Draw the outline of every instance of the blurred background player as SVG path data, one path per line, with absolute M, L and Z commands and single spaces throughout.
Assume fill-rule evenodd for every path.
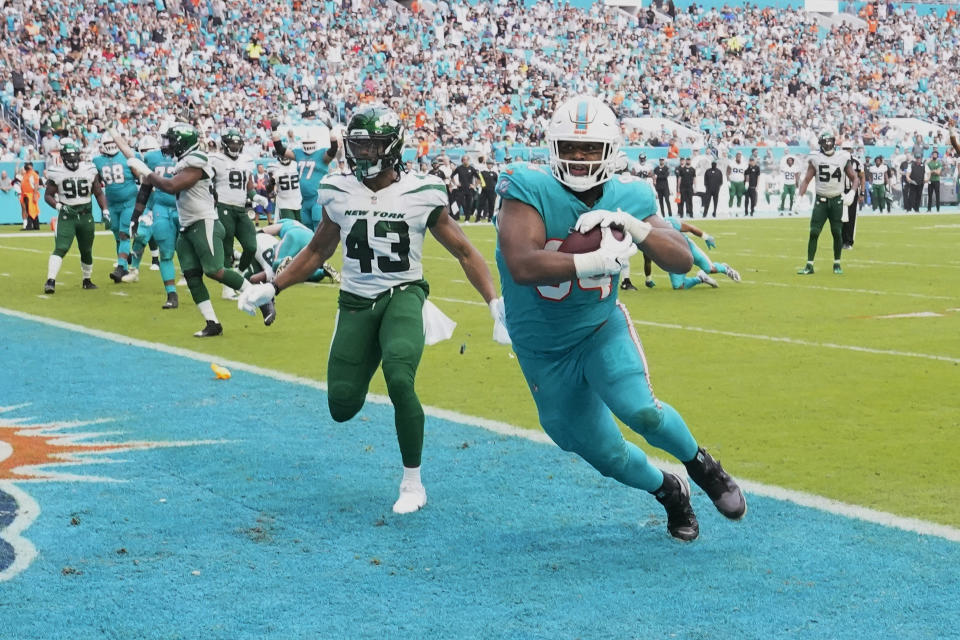
M 848 177 L 844 179 L 844 193 L 853 192 L 852 196 L 846 196 L 853 199 L 849 204 L 845 204 L 846 210 L 845 220 L 843 220 L 841 237 L 843 242 L 842 249 L 847 250 L 852 249 L 854 245 L 857 215 L 858 210 L 865 200 L 864 195 L 865 183 L 863 165 L 859 158 L 855 155 L 853 145 L 848 143 L 841 148 L 850 155 L 850 166 L 858 178 L 856 190 Z
M 699 268 L 698 272 L 693 276 L 668 272 L 673 290 L 689 289 L 700 284 L 706 284 L 717 289 L 718 283 L 708 274 L 721 273 L 726 275 L 735 282 L 741 282 L 741 275 L 726 263 L 715 263 L 686 235 L 684 237 L 693 256 L 693 265 Z M 716 248 L 716 242 L 713 237 L 694 225 L 687 223 L 675 218 L 671 217 L 665 220 L 676 230 L 686 234 L 692 234 L 704 240 L 708 250 Z M 648 287 L 656 286 L 651 276 L 652 270 L 652 260 L 644 254 L 644 269 Z
M 736 152 L 734 160 L 728 163 L 726 175 L 728 181 L 729 191 L 728 208 L 732 208 L 735 200 L 737 209 L 739 209 L 746 192 L 745 183 L 745 174 L 748 164 L 744 159 L 741 152 Z M 734 210 L 734 216 L 736 216 L 736 210 Z
M 106 133 L 100 138 L 99 148 L 100 154 L 92 159 L 103 183 L 107 202 L 112 213 L 110 228 L 114 235 L 116 243 L 117 265 L 109 277 L 118 284 L 128 272 L 131 244 L 129 229 L 138 189 L 134 176 L 129 167 L 126 158 L 121 154 L 111 134 Z
M 798 196 L 803 197 L 811 180 L 815 180 L 815 200 L 811 217 L 806 265 L 796 272 L 800 275 L 814 274 L 814 262 L 819 236 L 825 223 L 829 221 L 833 242 L 834 274 L 842 274 L 841 262 L 842 242 L 842 221 L 845 206 L 851 203 L 859 186 L 859 178 L 852 168 L 849 155 L 844 151 L 836 149 L 836 137 L 830 129 L 824 129 L 818 137 L 819 151 L 808 155 L 808 169 L 799 187 Z M 845 177 L 851 182 L 852 189 L 844 194 L 844 183 Z
M 886 190 L 886 184 L 889 174 L 889 169 L 885 163 L 883 156 L 879 155 L 874 158 L 873 164 L 868 167 L 867 172 L 869 177 L 870 187 L 871 207 L 873 211 L 878 211 L 883 214 L 885 206 L 889 214 L 891 204 L 888 198 Z
M 274 222 L 284 219 L 293 219 L 300 222 L 301 218 L 302 197 L 299 184 L 300 179 L 298 166 L 292 161 L 292 154 L 281 153 L 275 147 L 274 154 L 277 161 L 268 166 L 267 170 L 272 179 L 275 203 Z
M 152 241 L 157 244 L 160 275 L 166 296 L 162 309 L 177 309 L 179 304 L 175 283 L 176 275 L 173 261 L 179 229 L 179 221 L 176 196 L 166 193 L 159 189 L 152 189 L 145 212 L 137 218 L 130 272 L 122 278 L 124 282 L 133 282 L 139 280 L 139 267 L 145 247 Z M 168 177 L 175 165 L 175 161 L 161 152 L 158 140 L 151 134 L 142 137 L 138 145 L 138 150 L 147 167 L 161 176 Z
M 176 196 L 177 207 L 181 228 L 176 249 L 181 268 L 194 301 L 206 322 L 205 327 L 193 334 L 201 338 L 221 335 L 223 330 L 211 303 L 209 293 L 203 282 L 203 275 L 241 291 L 251 285 L 237 270 L 224 267 L 223 246 L 224 229 L 217 216 L 212 186 L 213 169 L 207 155 L 199 150 L 199 135 L 195 126 L 185 123 L 172 124 L 162 135 L 161 148 L 163 153 L 175 159 L 176 163 L 167 178 L 153 171 L 141 175 L 142 183 Z M 271 301 L 261 308 L 266 326 L 275 320 L 275 310 Z
M 209 160 L 214 171 L 213 184 L 216 196 L 216 207 L 219 220 L 224 229 L 224 262 L 227 267 L 234 266 L 234 237 L 240 243 L 241 251 L 236 267 L 238 271 L 244 272 L 253 260 L 257 247 L 255 225 L 247 213 L 247 202 L 252 200 L 256 193 L 253 180 L 254 164 L 251 159 L 243 155 L 244 140 L 240 132 L 233 127 L 222 131 L 220 138 L 220 152 L 209 153 Z M 236 292 L 224 284 L 222 296 L 227 299 L 236 299 Z
M 288 219 L 261 229 L 257 236 L 258 247 L 255 259 L 246 275 L 252 283 L 272 282 L 275 274 L 279 272 L 292 261 L 295 256 L 309 244 L 314 232 L 301 223 Z M 306 278 L 306 281 L 317 283 L 328 277 L 335 282 L 340 282 L 340 273 L 328 263 L 324 263 L 322 267 Z
M 793 156 L 788 156 L 785 160 L 781 170 L 782 185 L 778 210 L 782 217 L 787 198 L 789 198 L 789 206 L 786 210 L 789 215 L 793 215 L 795 202 L 796 189 L 800 179 L 800 171 Z
M 273 131 L 273 143 L 276 154 L 296 161 L 299 172 L 299 183 L 301 194 L 300 221 L 313 231 L 319 224 L 322 214 L 316 207 L 319 183 L 329 171 L 330 165 L 336 158 L 339 148 L 339 139 L 331 129 L 330 134 L 330 146 L 324 149 L 319 146 L 319 132 L 317 127 L 311 126 L 306 129 L 299 148 L 291 149 L 286 148 L 279 130 Z
M 97 289 L 96 285 L 92 282 L 93 256 L 92 250 L 95 232 L 95 224 L 93 219 L 91 197 L 95 197 L 103 212 L 104 219 L 108 221 L 110 215 L 99 175 L 95 166 L 89 162 L 81 162 L 80 146 L 69 138 L 61 140 L 59 155 L 63 166 L 53 166 L 46 170 L 45 202 L 57 211 L 57 219 L 55 237 L 55 248 L 48 261 L 48 273 L 43 292 L 50 295 L 55 292 L 56 278 L 64 258 L 76 237 L 80 256 L 82 288 L 86 290 Z

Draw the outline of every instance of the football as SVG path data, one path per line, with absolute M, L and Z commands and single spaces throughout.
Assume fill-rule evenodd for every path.
M 600 246 L 601 240 L 601 228 L 597 226 L 586 232 L 572 231 L 562 242 L 558 249 L 560 252 L 576 254 L 587 253 L 597 250 Z M 622 228 L 615 226 L 611 226 L 610 228 L 615 239 L 622 240 L 624 236 Z

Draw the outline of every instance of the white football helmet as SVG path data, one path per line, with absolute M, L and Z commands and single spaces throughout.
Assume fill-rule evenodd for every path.
M 319 132 L 316 127 L 311 126 L 306 129 L 302 138 L 301 143 L 304 153 L 311 154 L 317 150 L 319 143 Z
M 111 135 L 108 133 L 104 133 L 100 139 L 99 144 L 99 149 L 102 155 L 108 156 L 112 156 L 119 153 L 119 149 Z
M 152 150 L 157 150 L 160 148 L 158 140 L 153 136 L 148 134 L 141 137 L 138 143 L 138 151 L 142 153 Z
M 574 191 L 581 192 L 601 184 L 610 179 L 616 171 L 621 139 L 620 125 L 613 111 L 598 98 L 588 95 L 579 95 L 567 100 L 556 110 L 549 123 L 546 137 L 548 145 L 551 171 L 557 180 Z M 561 160 L 557 144 L 564 141 L 581 142 L 599 142 L 604 144 L 602 158 L 598 161 Z M 581 175 L 574 174 L 580 171 L 586 171 Z

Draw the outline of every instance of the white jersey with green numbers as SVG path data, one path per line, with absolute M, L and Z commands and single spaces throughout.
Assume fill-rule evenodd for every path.
M 447 190 L 442 180 L 434 176 L 404 173 L 398 181 L 376 192 L 370 190 L 352 174 L 327 175 L 319 185 L 318 204 L 322 206 L 328 218 L 339 226 L 343 249 L 342 290 L 366 298 L 374 298 L 397 285 L 422 279 L 422 248 L 427 229 L 433 225 L 448 203 Z
M 62 166 L 52 166 L 46 170 L 45 177 L 48 181 L 52 181 L 56 186 L 57 191 L 56 198 L 62 204 L 72 206 L 88 205 L 91 201 L 93 185 L 98 175 L 98 170 L 92 162 L 82 162 L 75 171 Z
M 811 153 L 808 157 L 808 162 L 814 167 L 816 182 L 815 192 L 817 196 L 834 197 L 842 195 L 844 190 L 845 168 L 850 158 L 849 152 L 837 149 L 833 154 L 827 155 L 820 152 Z
M 797 184 L 799 170 L 796 164 L 792 166 L 787 166 L 782 169 L 782 178 L 784 186 L 795 185 Z
M 178 161 L 173 170 L 171 175 L 175 175 L 188 168 L 200 168 L 203 172 L 203 177 L 191 187 L 177 194 L 177 209 L 181 227 L 185 228 L 198 221 L 206 219 L 218 220 L 212 186 L 213 169 L 206 154 L 199 151 L 192 151 Z
M 888 169 L 885 164 L 882 163 L 878 166 L 874 164 L 869 166 L 868 171 L 869 178 L 872 185 L 885 185 Z
M 299 210 L 302 205 L 302 197 L 300 187 L 300 171 L 298 165 L 291 161 L 285 164 L 278 162 L 268 167 L 268 171 L 275 181 L 276 189 L 276 208 Z
M 730 161 L 729 166 L 730 171 L 729 180 L 732 182 L 745 182 L 745 171 L 748 165 L 744 159 L 738 162 L 735 159 Z
M 210 153 L 209 159 L 215 173 L 213 180 L 214 187 L 218 203 L 234 206 L 245 207 L 247 199 L 247 189 L 248 179 L 252 175 L 254 168 L 252 160 L 244 156 L 234 159 L 222 153 Z

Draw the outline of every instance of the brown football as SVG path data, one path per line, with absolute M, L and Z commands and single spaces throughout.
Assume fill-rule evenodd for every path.
M 577 231 L 572 231 L 562 242 L 557 251 L 574 254 L 587 253 L 597 250 L 600 246 L 601 240 L 601 228 L 597 226 L 585 233 Z M 624 236 L 622 229 L 616 226 L 609 227 L 617 240 L 621 240 Z

